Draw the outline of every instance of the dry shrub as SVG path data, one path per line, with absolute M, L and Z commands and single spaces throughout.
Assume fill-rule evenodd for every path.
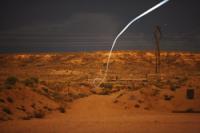
M 39 83 L 39 79 L 36 77 L 31 77 L 27 79 L 26 79 L 23 81 L 26 86 L 32 87 L 37 84 Z
M 34 111 L 34 118 L 44 118 L 45 116 L 45 115 L 44 111 L 40 110 L 36 110 L 38 111 Z
M 65 113 L 66 112 L 65 107 L 61 106 L 57 109 L 62 113 Z
M 5 107 L 1 110 L 4 112 L 10 115 L 12 114 L 11 110 L 9 108 Z
M 18 78 L 14 76 L 11 76 L 6 79 L 4 84 L 7 85 L 12 85 L 12 86 L 16 84 L 18 80 Z

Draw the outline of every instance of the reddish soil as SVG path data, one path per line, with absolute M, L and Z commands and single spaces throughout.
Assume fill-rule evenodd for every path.
M 132 110 L 125 110 L 116 105 L 113 101 L 116 97 L 116 94 L 108 96 L 94 95 L 84 98 L 77 100 L 73 103 L 68 111 L 64 114 L 60 114 L 56 113 L 44 119 L 38 120 L 40 119 L 26 120 L 16 120 L 4 122 L 0 123 L 1 133 L 36 133 L 40 132 L 47 133 L 89 133 L 93 132 L 98 133 L 102 132 L 107 133 L 115 132 L 116 133 L 147 133 L 145 132 L 154 133 L 167 133 L 171 132 L 178 133 L 189 133 L 187 132 L 196 133 L 200 132 L 200 114 L 178 114 L 153 112 L 143 113 L 135 112 Z

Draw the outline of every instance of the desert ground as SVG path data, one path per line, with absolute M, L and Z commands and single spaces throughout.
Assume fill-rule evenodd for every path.
M 200 53 L 184 52 L 171 52 L 161 51 L 161 60 L 160 73 L 155 73 L 155 53 L 152 51 L 114 51 L 110 63 L 107 79 L 98 87 L 94 86 L 98 83 L 92 81 L 96 78 L 102 78 L 104 74 L 108 55 L 108 51 L 99 51 L 95 52 L 59 53 L 34 53 L 0 54 L 0 133 L 36 133 L 40 132 L 53 133 L 89 133 L 93 132 L 102 133 L 143 133 L 147 132 L 154 133 L 167 133 L 171 132 L 178 133 L 200 133 Z

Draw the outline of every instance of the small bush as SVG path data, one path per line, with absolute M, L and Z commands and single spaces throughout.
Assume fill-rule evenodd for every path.
M 58 100 L 62 100 L 63 98 L 64 97 L 60 94 L 56 92 L 52 93 L 52 95 L 53 99 Z
M 26 86 L 33 87 L 36 83 L 37 85 L 39 81 L 38 78 L 34 77 L 31 77 L 29 78 L 25 80 L 24 79 L 24 83 Z
M 30 77 L 30 81 L 31 79 L 34 83 L 38 84 L 36 83 L 39 83 L 39 79 L 36 77 Z
M 47 87 L 43 87 L 42 89 L 43 89 L 45 93 L 48 93 L 49 91 Z
M 5 81 L 5 85 L 15 85 L 18 80 L 16 77 L 12 76 L 10 77 L 8 77 Z
M 7 97 L 7 101 L 11 103 L 13 103 L 14 102 L 12 98 L 11 97 Z
M 37 110 L 39 111 L 35 111 L 34 114 L 34 118 L 44 118 L 45 114 L 42 110 Z
M 62 106 L 61 105 L 58 109 L 61 113 L 65 113 L 66 112 L 64 107 Z
M 5 108 L 7 107 L 3 108 L 3 112 L 4 112 L 11 115 L 12 113 L 9 108 Z

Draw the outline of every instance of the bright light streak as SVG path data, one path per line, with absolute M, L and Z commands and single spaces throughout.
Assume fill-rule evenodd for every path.
M 103 77 L 104 78 L 95 78 L 93 82 L 94 84 L 95 85 L 95 83 L 97 80 L 101 80 L 100 81 L 97 86 L 96 85 L 95 88 L 100 86 L 101 83 L 103 83 L 107 76 L 107 73 L 109 68 L 109 64 L 113 49 L 116 43 L 116 42 L 121 35 L 125 32 L 128 27 L 136 21 L 143 17 L 144 16 L 148 14 L 156 9 L 160 7 L 166 3 L 170 1 L 168 0 L 163 0 L 163 1 L 154 6 L 138 16 L 129 22 L 121 31 L 122 32 L 119 32 L 117 36 L 116 36 L 114 40 L 108 56 L 106 67 L 105 73 Z

